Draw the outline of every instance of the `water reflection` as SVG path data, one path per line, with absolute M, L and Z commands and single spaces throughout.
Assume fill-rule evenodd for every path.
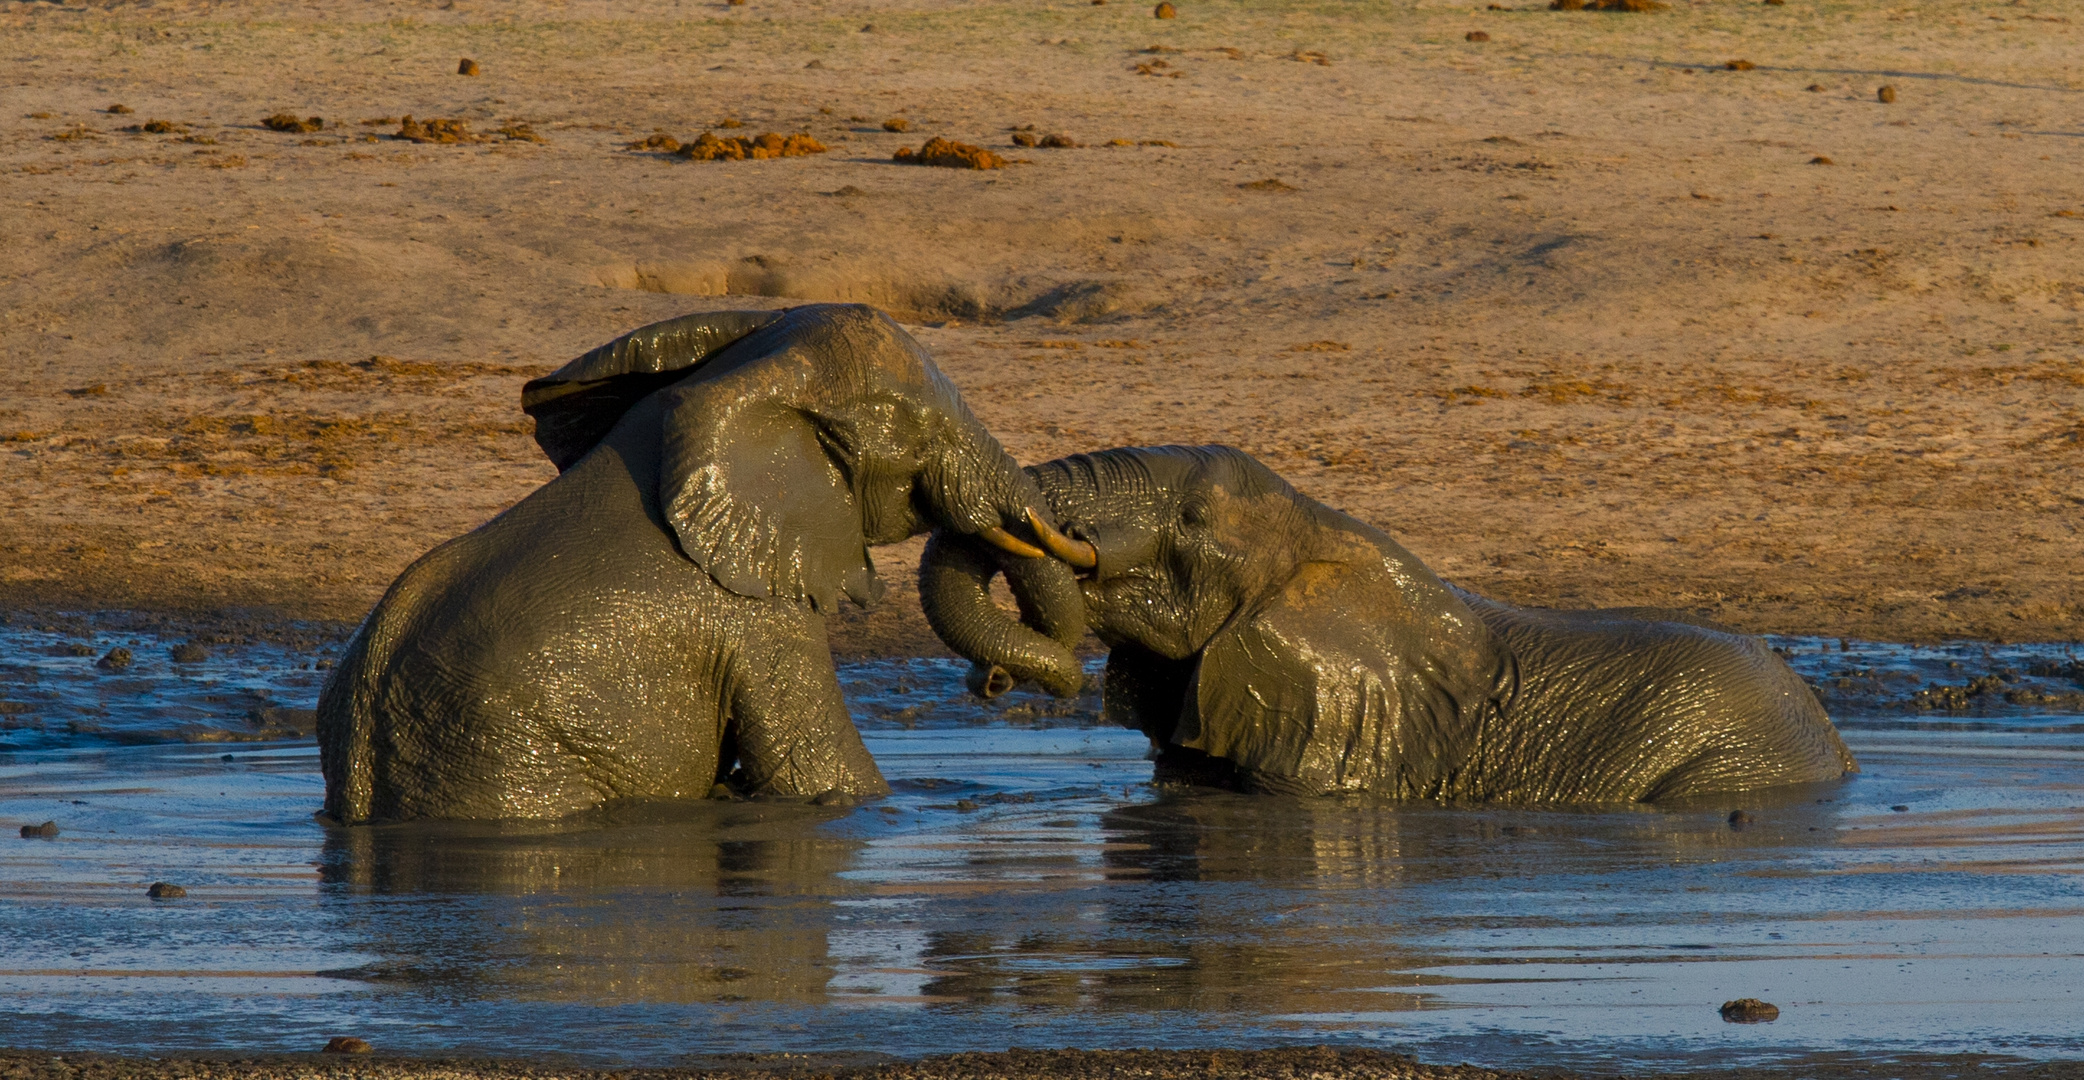
M 338 924 L 386 959 L 334 975 L 416 985 L 461 995 L 588 1003 L 821 1002 L 832 974 L 827 941 L 834 913 L 830 900 L 853 891 L 840 879 L 862 842 L 820 831 L 838 812 L 797 805 L 758 803 L 619 806 L 606 813 L 549 825 L 426 824 L 327 830 L 320 876 Z

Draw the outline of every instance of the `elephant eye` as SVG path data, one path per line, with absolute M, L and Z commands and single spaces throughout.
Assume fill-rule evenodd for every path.
M 1189 499 L 1182 504 L 1179 511 L 1179 518 L 1183 526 L 1198 527 L 1207 524 L 1209 517 L 1208 506 L 1198 499 Z

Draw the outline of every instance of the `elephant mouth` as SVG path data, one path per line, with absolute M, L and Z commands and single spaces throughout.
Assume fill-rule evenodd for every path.
M 1099 566 L 1099 553 L 1093 544 L 1064 535 L 1046 522 L 1031 506 L 1026 511 L 1027 520 L 1040 542 L 1039 547 L 1013 536 L 1001 526 L 994 526 L 979 534 L 980 538 L 1006 554 L 1021 558 L 1054 558 L 1084 572 L 1093 572 Z

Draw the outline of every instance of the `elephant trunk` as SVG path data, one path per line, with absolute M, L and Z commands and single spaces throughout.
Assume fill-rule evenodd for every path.
M 1074 695 L 1083 685 L 1082 669 L 1068 646 L 1077 636 L 1065 633 L 1047 606 L 1052 566 L 1062 566 L 1053 559 L 1008 559 L 1002 568 L 999 557 L 978 539 L 943 530 L 930 538 L 921 565 L 919 582 L 922 607 L 933 630 L 949 647 L 974 662 L 968 683 L 972 692 L 985 699 L 998 696 L 1024 681 L 1034 681 L 1059 698 Z M 1003 569 L 1021 610 L 1021 620 L 1013 619 L 995 605 L 989 595 L 990 581 Z M 1074 630 L 1083 632 L 1082 621 Z
M 941 532 L 980 538 L 991 536 L 1001 547 L 1029 547 L 1038 557 L 1009 556 L 996 560 L 1020 604 L 1026 626 L 1059 644 L 1064 657 L 1083 634 L 1086 622 L 1082 596 L 1072 566 L 1049 554 L 1047 534 L 1055 530 L 1056 521 L 1049 504 L 1034 480 L 956 398 L 954 407 L 956 431 L 951 441 L 966 451 L 949 455 L 930 469 L 924 489 Z M 1070 676 L 1060 672 L 1044 685 L 1065 685 Z M 964 650 L 942 634 L 959 653 Z M 922 599 L 927 595 L 922 578 Z

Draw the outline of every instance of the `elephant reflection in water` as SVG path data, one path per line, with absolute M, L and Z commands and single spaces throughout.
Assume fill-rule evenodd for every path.
M 1830 827 L 1836 807 L 1812 801 L 1813 790 L 1789 789 L 1745 801 L 1770 810 L 1773 830 L 1736 831 L 1713 814 L 1625 804 L 1596 811 L 1421 806 L 1376 796 L 1268 797 L 1202 789 L 1175 789 L 1151 803 L 1118 807 L 1101 815 L 1107 887 L 1090 892 L 1078 917 L 1047 918 L 1015 912 L 998 921 L 1020 929 L 932 934 L 922 954 L 924 966 L 947 973 L 923 986 L 924 995 L 1092 1010 L 1191 1011 L 1267 1015 L 1386 1012 L 1438 1007 L 1439 997 L 1419 991 L 1451 980 L 1409 973 L 1466 960 L 1441 941 L 1476 916 L 1542 919 L 1558 891 L 1621 897 L 1633 883 L 1656 881 L 1666 890 L 1674 861 L 1779 861 L 1781 851 L 1805 847 L 1811 824 Z
M 825 999 L 833 899 L 851 891 L 836 875 L 851 864 L 861 844 L 810 828 L 832 813 L 794 804 L 716 803 L 683 808 L 675 816 L 593 815 L 557 824 L 426 823 L 328 831 L 321 874 L 328 904 L 340 912 L 339 924 L 366 934 L 360 950 L 383 957 L 357 975 L 430 986 L 458 995 L 604 1004 L 693 1004 L 722 1001 L 818 1003 Z

